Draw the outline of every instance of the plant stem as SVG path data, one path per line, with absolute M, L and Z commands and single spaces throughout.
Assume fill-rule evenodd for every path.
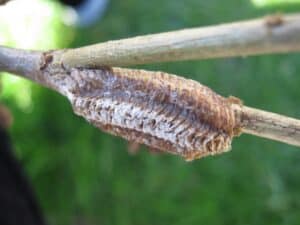
M 246 133 L 266 138 L 275 140 L 286 143 L 292 145 L 300 146 L 300 120 L 265 111 L 256 109 L 244 106 L 242 109 L 242 122 L 243 126 L 242 131 Z
M 0 46 L 0 71 L 10 72 L 15 74 L 24 76 L 32 80 L 35 80 L 35 74 L 39 72 L 40 68 L 41 65 L 42 67 L 43 52 L 25 50 L 10 48 L 2 46 Z
M 68 50 L 63 54 L 62 59 L 66 67 L 85 67 L 112 66 L 124 66 L 160 62 L 190 60 L 225 57 L 242 56 L 273 53 L 282 53 L 300 51 L 300 14 L 283 16 L 279 15 L 272 15 L 259 19 L 200 28 L 189 29 L 143 36 L 126 39 L 107 42 Z
M 61 75 L 67 77 L 70 68 L 81 67 L 88 70 L 90 66 L 99 68 L 103 65 L 123 65 L 175 60 L 218 57 L 266 53 L 285 52 L 300 50 L 300 14 L 284 17 L 279 25 L 274 24 L 274 20 L 271 24 L 267 25 L 265 19 L 206 28 L 188 30 L 142 37 L 106 43 L 72 50 L 60 50 L 49 52 L 32 51 L 9 48 L 0 46 L 0 71 L 11 72 L 49 87 L 54 87 L 46 83 L 56 75 L 58 70 Z M 279 141 L 293 145 L 300 146 L 300 120 L 244 106 L 240 107 L 237 104 L 237 116 L 241 121 L 240 128 L 242 132 Z M 60 87 L 58 86 L 67 84 L 58 82 L 54 90 L 64 93 L 62 90 L 66 86 Z M 126 73 L 136 73 L 136 70 L 126 70 Z M 123 69 L 117 69 L 122 72 Z

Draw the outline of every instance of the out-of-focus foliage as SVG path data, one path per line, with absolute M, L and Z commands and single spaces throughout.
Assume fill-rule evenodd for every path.
M 233 150 L 229 153 L 188 163 L 177 157 L 170 155 L 152 154 L 144 149 L 134 156 L 127 154 L 127 143 L 119 138 L 105 134 L 89 125 L 82 119 L 74 115 L 68 101 L 63 97 L 51 91 L 36 85 L 30 85 L 31 98 L 30 110 L 22 110 L 15 99 L 8 95 L 1 97 L 12 109 L 15 119 L 12 133 L 17 152 L 32 180 L 40 201 L 51 224 L 64 225 L 85 222 L 81 224 L 116 224 L 120 225 L 167 224 L 177 225 L 194 224 L 218 225 L 223 224 L 279 224 L 298 225 L 300 220 L 300 180 L 299 149 L 283 144 L 245 135 L 233 141 Z M 229 0 L 225 1 L 213 0 L 208 1 L 192 0 L 179 1 L 169 0 L 140 1 L 136 0 L 112 0 L 102 21 L 90 28 L 77 31 L 74 41 L 65 47 L 79 46 L 102 41 L 183 28 L 216 24 L 261 16 L 273 12 L 293 12 L 300 11 L 300 4 L 287 4 L 283 1 L 275 6 L 261 7 L 257 8 L 253 1 Z M 160 70 L 185 76 L 199 81 L 225 96 L 233 95 L 241 98 L 248 105 L 300 118 L 299 92 L 300 76 L 299 54 L 279 55 L 169 63 L 143 66 L 139 67 L 154 70 Z M 60 31 L 56 33 L 60 38 L 65 38 L 65 32 Z M 14 88 L 14 92 L 23 94 L 22 88 Z M 49 32 L 55 28 L 46 26 Z M 48 39 L 46 33 L 42 40 Z
M 299 3 L 300 1 L 298 0 L 251 0 L 255 6 L 260 7 L 270 6 L 285 4 L 292 4 Z
M 66 46 L 72 40 L 74 31 L 66 26 L 64 22 L 68 19 L 64 19 L 67 11 L 59 4 L 52 0 L 14 0 L 0 7 L 0 44 L 6 46 L 37 50 L 57 48 Z M 31 89 L 31 83 L 17 77 L 14 77 L 4 74 L 2 80 L 3 84 L 3 96 L 7 98 L 13 98 L 20 109 L 25 112 L 29 112 L 32 108 Z

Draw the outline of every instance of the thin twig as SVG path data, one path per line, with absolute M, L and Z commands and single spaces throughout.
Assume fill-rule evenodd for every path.
M 199 28 L 189 29 L 150 35 L 136 37 L 127 39 L 112 41 L 74 49 L 69 49 L 63 54 L 62 59 L 66 66 L 71 67 L 77 66 L 86 67 L 109 66 L 124 66 L 159 62 L 176 61 L 239 56 L 244 56 L 261 54 L 294 52 L 300 50 L 300 14 L 286 15 L 287 16 L 275 15 L 268 16 L 260 19 Z
M 225 99 L 201 84 L 175 76 L 160 72 L 103 67 L 98 69 L 76 68 L 66 68 L 61 63 L 61 57 L 64 51 L 42 52 L 27 51 L 0 47 L 0 71 L 12 72 L 37 82 L 53 89 L 68 97 L 72 104 L 76 114 L 82 115 L 90 122 L 101 129 L 128 139 L 144 143 L 151 146 L 174 153 L 172 149 L 177 149 L 175 154 L 179 154 L 188 159 L 193 159 L 201 156 L 223 152 L 230 147 L 231 138 L 241 132 L 247 133 L 275 140 L 300 147 L 300 120 L 240 105 L 238 101 L 234 98 Z M 190 129 L 178 130 L 174 129 L 174 135 L 170 134 L 169 129 L 180 119 L 180 115 L 186 115 L 185 119 L 179 121 L 183 128 L 188 125 Z M 200 138 L 201 144 L 197 145 L 197 135 L 207 135 Z M 157 114 L 152 111 L 156 108 L 163 114 Z M 188 154 L 184 151 L 189 148 L 193 149 Z M 169 139 L 162 141 L 165 134 Z M 200 150 L 194 148 L 199 145 Z M 168 130 L 164 135 L 164 129 Z M 150 125 L 155 127 L 150 129 Z
M 243 115 L 242 113 L 243 132 L 246 133 L 275 140 L 286 143 L 291 145 L 300 146 L 300 120 L 280 115 L 273 113 L 244 106 L 242 109 Z
M 0 71 L 4 71 L 9 72 L 16 74 L 28 75 L 30 76 L 34 75 L 37 69 L 40 65 L 38 64 L 42 62 L 42 52 L 24 50 L 5 47 L 4 46 L 0 46 Z

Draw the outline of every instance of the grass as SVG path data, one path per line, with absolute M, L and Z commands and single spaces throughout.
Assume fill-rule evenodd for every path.
M 74 224 L 84 220 L 87 225 L 98 224 L 138 225 L 149 224 L 170 224 L 174 225 L 195 224 L 242 224 L 253 225 L 262 223 L 276 225 L 282 224 L 295 225 L 300 223 L 300 196 L 299 165 L 300 155 L 297 148 L 283 144 L 246 135 L 234 140 L 231 153 L 187 163 L 175 156 L 150 153 L 144 149 L 134 156 L 127 154 L 127 145 L 125 141 L 101 132 L 73 114 L 70 105 L 66 99 L 49 90 L 32 85 L 32 108 L 30 112 L 21 112 L 11 98 L 4 99 L 13 111 L 15 120 L 12 132 L 18 154 L 31 178 L 44 211 L 51 224 L 63 225 Z M 241 98 L 248 105 L 300 118 L 299 91 L 300 73 L 299 54 L 288 54 L 284 55 L 270 55 L 253 57 L 170 63 L 142 66 L 140 68 L 170 72 L 194 79 L 212 88 L 219 93 L 225 96 L 233 95 Z M 190 27 L 201 26 L 246 19 L 261 16 L 273 12 L 295 12 L 300 10 L 300 4 L 279 4 L 262 8 L 256 8 L 251 1 L 231 0 L 224 1 L 212 0 L 208 1 L 192 0 L 181 1 L 165 0 L 140 1 L 136 0 L 112 0 L 104 19 L 91 28 L 77 31 L 74 41 L 67 47 L 81 46 L 102 41 Z

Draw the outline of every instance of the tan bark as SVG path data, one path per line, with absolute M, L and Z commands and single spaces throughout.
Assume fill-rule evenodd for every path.
M 283 16 L 279 15 L 272 15 L 259 19 L 205 27 L 201 28 L 186 29 L 177 31 L 141 36 L 126 39 L 107 42 L 79 48 L 66 50 L 62 56 L 62 60 L 66 67 L 72 67 L 77 66 L 86 67 L 109 66 L 123 66 L 161 62 L 174 61 L 193 60 L 213 58 L 254 55 L 263 54 L 294 52 L 300 50 L 300 14 Z
M 125 132 L 127 128 L 115 127 L 114 131 L 108 127 L 101 124 L 91 118 L 93 112 L 86 113 L 83 105 L 79 105 L 80 109 L 83 113 L 79 113 L 78 109 L 76 109 L 78 101 L 82 96 L 86 99 L 86 95 L 82 92 L 89 92 L 94 88 L 101 88 L 101 74 L 104 76 L 114 76 L 114 79 L 127 79 L 131 77 L 135 79 L 139 82 L 149 82 L 145 86 L 149 84 L 154 85 L 157 80 L 150 81 L 155 76 L 159 76 L 161 80 L 161 84 L 170 83 L 168 87 L 172 89 L 169 94 L 174 94 L 173 91 L 185 98 L 185 96 L 195 96 L 197 90 L 186 88 L 186 90 L 176 89 L 176 85 L 180 79 L 181 84 L 180 87 L 204 87 L 199 84 L 191 85 L 191 81 L 169 75 L 165 73 L 156 73 L 148 71 L 143 71 L 110 67 L 100 67 L 97 69 L 66 67 L 62 57 L 65 51 L 39 52 L 29 51 L 0 47 L 0 71 L 8 71 L 27 78 L 53 89 L 68 97 L 72 103 L 76 113 L 88 117 L 87 119 L 95 125 L 114 134 L 119 134 L 127 139 Z M 204 113 L 204 110 L 201 115 L 211 115 L 204 120 L 208 124 L 203 124 L 204 128 L 209 130 L 213 134 L 206 141 L 202 140 L 207 149 L 206 155 L 221 152 L 229 149 L 231 140 L 226 141 L 226 149 L 210 152 L 210 149 L 218 149 L 220 146 L 220 140 L 225 141 L 223 134 L 226 130 L 228 139 L 241 132 L 247 133 L 275 140 L 293 145 L 300 146 L 300 121 L 292 118 L 240 105 L 238 101 L 229 99 L 228 102 L 220 97 L 212 97 L 211 100 L 207 100 L 203 97 L 203 102 L 199 102 L 199 106 L 208 111 Z M 191 154 L 179 153 L 188 159 L 193 159 L 205 155 L 203 152 L 193 152 L 192 150 Z M 192 104 L 193 110 L 197 110 L 197 103 L 189 103 L 188 102 L 181 105 Z M 148 138 L 154 138 L 146 133 L 143 140 L 147 144 Z M 200 96 L 205 96 L 208 92 L 205 87 L 202 95 Z M 176 142 L 187 143 L 182 140 L 170 139 Z M 170 142 L 159 142 L 163 144 L 154 147 L 164 146 L 164 144 Z M 214 111 L 214 107 L 220 107 L 220 110 Z M 217 138 L 214 143 L 208 141 L 215 138 Z M 216 115 L 216 121 L 210 116 Z M 187 135 L 186 140 L 192 142 Z M 86 101 L 87 106 L 92 106 Z M 187 105 L 190 110 L 192 105 Z M 222 112 L 225 105 L 226 111 Z M 210 96 L 218 96 L 216 93 Z M 165 104 L 162 100 L 159 104 Z M 121 107 L 117 103 L 115 107 Z M 141 91 L 148 89 L 144 87 Z M 220 123 L 224 119 L 224 124 Z M 214 128 L 217 133 L 213 133 Z M 162 81 L 165 77 L 166 81 Z M 192 131 L 195 128 L 191 127 Z M 150 131 L 155 133 L 155 130 Z M 209 146 L 205 145 L 211 143 Z

